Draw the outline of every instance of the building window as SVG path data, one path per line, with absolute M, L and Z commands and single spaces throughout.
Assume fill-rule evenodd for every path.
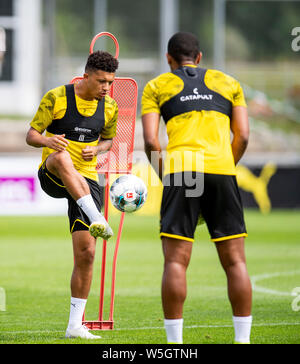
M 13 0 L 1 0 L 0 3 L 0 16 L 13 16 Z
M 5 29 L 5 39 L 4 37 L 5 43 L 5 52 L 4 52 L 0 50 L 0 82 L 3 81 L 12 81 L 13 79 L 13 62 L 12 58 L 13 42 L 13 32 L 15 32 L 11 29 Z M 3 27 L 2 30 L 3 32 Z

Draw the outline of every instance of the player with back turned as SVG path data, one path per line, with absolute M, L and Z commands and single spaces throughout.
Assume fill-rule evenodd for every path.
M 191 256 L 195 230 L 200 216 L 204 218 L 212 240 L 215 244 L 220 260 L 227 277 L 228 294 L 232 309 L 236 343 L 250 343 L 252 292 L 251 285 L 246 265 L 244 246 L 244 239 L 247 235 L 240 196 L 236 180 L 236 166 L 246 149 L 249 132 L 247 110 L 241 86 L 235 79 L 217 70 L 197 68 L 202 56 L 197 38 L 191 33 L 179 32 L 172 36 L 168 43 L 167 61 L 170 67 L 170 72 L 162 74 L 149 82 L 144 89 L 142 100 L 142 119 L 146 154 L 162 181 L 164 186 L 161 207 L 161 225 L 160 229 L 164 258 L 164 270 L 162 280 L 162 302 L 168 343 L 182 343 L 183 310 L 187 287 L 186 272 Z M 168 137 L 167 155 L 163 164 L 161 155 L 161 148 L 158 136 L 160 116 L 165 120 Z M 231 142 L 230 129 L 234 137 Z
M 107 152 L 111 148 L 113 138 L 116 134 L 116 127 L 118 115 L 118 108 L 116 103 L 108 94 L 115 77 L 115 73 L 118 67 L 118 61 L 110 53 L 97 51 L 91 54 L 88 58 L 82 80 L 77 83 L 58 87 L 46 93 L 41 102 L 38 110 L 30 125 L 26 140 L 29 145 L 43 148 L 42 161 L 38 173 L 42 189 L 53 198 L 67 198 L 70 230 L 72 237 L 74 256 L 74 267 L 71 279 L 71 301 L 69 321 L 65 337 L 78 337 L 90 339 L 96 339 L 101 337 L 91 334 L 82 323 L 82 319 L 91 285 L 96 242 L 96 238 L 100 237 L 107 240 L 114 234 L 101 212 L 102 201 L 100 199 L 101 194 L 96 167 L 98 154 Z

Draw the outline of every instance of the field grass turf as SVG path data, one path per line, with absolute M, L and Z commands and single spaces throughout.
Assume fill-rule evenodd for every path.
M 2 217 L 0 219 L 0 287 L 4 287 L 6 294 L 6 311 L 0 311 L 0 344 L 44 344 L 87 343 L 87 340 L 77 339 L 68 340 L 64 338 L 69 315 L 70 290 L 69 286 L 73 260 L 67 217 Z M 300 211 L 275 211 L 268 215 L 263 215 L 256 211 L 247 210 L 245 214 L 249 236 L 246 240 L 246 248 L 248 269 L 254 283 L 253 302 L 253 323 L 251 339 L 253 344 L 300 344 L 300 311 L 292 310 L 292 303 L 296 298 L 291 295 L 293 288 L 300 287 Z M 160 240 L 158 235 L 159 221 L 158 217 L 146 217 L 129 214 L 125 218 L 125 223 L 118 256 L 115 305 L 115 329 L 111 331 L 96 331 L 103 339 L 92 343 L 115 344 L 166 344 L 160 296 L 160 288 L 163 263 Z M 232 315 L 227 297 L 225 276 L 218 260 L 214 244 L 210 242 L 206 226 L 197 229 L 191 262 L 188 271 L 188 296 L 185 304 L 184 317 L 184 343 L 189 344 L 214 343 L 227 344 L 233 343 Z M 102 252 L 102 245 L 99 241 L 95 266 L 93 284 L 86 311 L 86 319 L 91 320 L 96 319 L 99 299 L 99 290 L 100 260 Z M 105 320 L 107 317 L 112 253 L 114 244 L 114 240 L 108 244 L 106 297 L 105 302 Z M 117 229 L 119 217 L 115 216 L 110 220 L 113 228 Z

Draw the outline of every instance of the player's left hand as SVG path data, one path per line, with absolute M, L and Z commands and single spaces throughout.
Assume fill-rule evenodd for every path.
M 82 156 L 85 161 L 92 161 L 92 160 L 97 154 L 97 148 L 93 146 L 86 146 L 82 151 Z

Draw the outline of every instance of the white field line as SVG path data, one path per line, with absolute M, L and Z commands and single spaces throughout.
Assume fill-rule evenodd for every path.
M 293 295 L 292 291 L 290 292 L 281 291 L 267 288 L 257 284 L 257 282 L 263 280 L 272 278 L 276 277 L 287 276 L 299 275 L 300 271 L 291 271 L 287 272 L 280 272 L 268 273 L 252 276 L 251 279 L 252 287 L 253 291 L 281 296 L 291 296 Z M 299 287 L 300 285 L 300 280 L 299 282 Z
M 23 331 L 0 331 L 0 334 L 46 334 L 63 333 L 66 331 L 56 330 L 25 330 Z M 278 323 L 262 323 L 252 324 L 252 326 L 257 327 L 262 327 L 285 326 L 300 326 L 300 322 L 280 322 Z M 123 331 L 128 331 L 151 330 L 164 330 L 164 327 L 140 327 L 136 328 L 117 328 L 113 330 L 105 330 L 106 332 Z M 205 328 L 231 328 L 234 326 L 232 325 L 229 324 L 225 325 L 194 325 L 184 326 L 184 329 Z

